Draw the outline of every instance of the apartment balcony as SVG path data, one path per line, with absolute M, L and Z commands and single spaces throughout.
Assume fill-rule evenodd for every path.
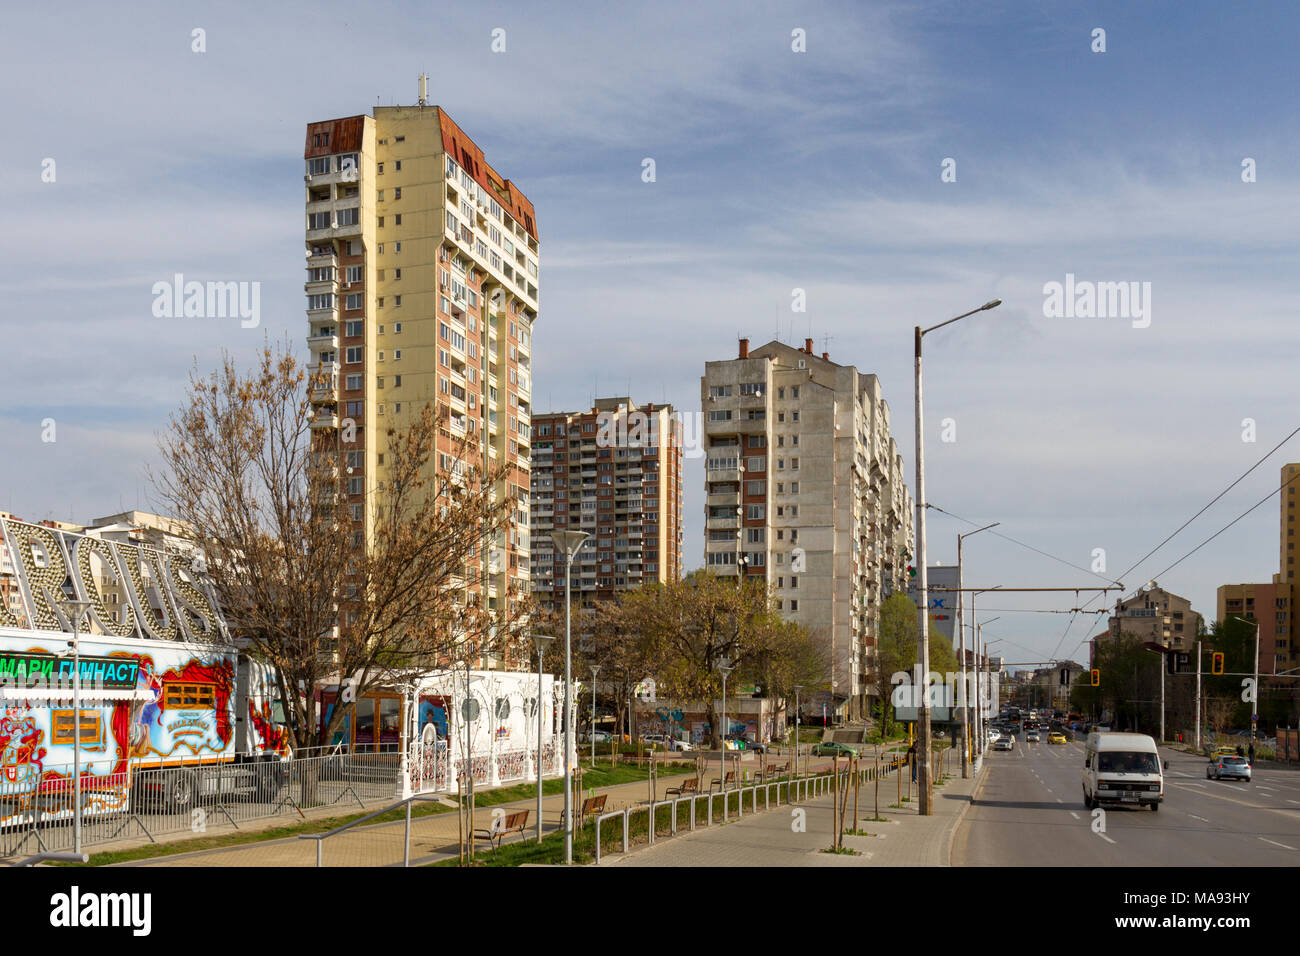
M 331 371 L 312 376 L 312 384 L 310 397 L 313 404 L 332 403 L 337 402 L 338 394 L 339 377 L 337 371 Z M 333 363 L 323 363 L 324 366 L 337 368 Z
M 706 518 L 706 529 L 727 529 L 740 527 L 740 520 L 738 516 L 720 517 L 710 516 Z
M 331 409 L 323 409 L 311 422 L 310 427 L 314 430 L 330 430 L 338 428 L 338 416 L 336 411 Z
M 306 340 L 308 346 L 313 349 L 330 350 L 337 350 L 339 346 L 337 334 L 333 333 L 327 334 L 317 334 L 309 335 Z
M 735 506 L 739 504 L 740 498 L 740 492 L 738 488 L 735 492 L 711 493 L 706 495 L 706 506 Z
M 737 483 L 743 479 L 743 473 L 738 469 L 709 469 L 706 473 L 706 481 L 710 484 L 721 482 Z
M 304 283 L 304 291 L 308 294 L 325 294 L 327 293 L 337 295 L 339 291 L 339 282 L 336 274 L 334 278 L 329 279 L 309 280 Z

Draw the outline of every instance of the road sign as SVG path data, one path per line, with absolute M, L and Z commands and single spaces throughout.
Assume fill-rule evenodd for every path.
M 480 711 L 480 707 L 477 701 L 471 698 L 465 700 L 462 704 L 462 715 L 465 720 L 471 722 L 478 718 Z
M 1251 718 L 1253 723 L 1254 722 L 1258 722 L 1259 718 L 1259 714 L 1253 714 Z

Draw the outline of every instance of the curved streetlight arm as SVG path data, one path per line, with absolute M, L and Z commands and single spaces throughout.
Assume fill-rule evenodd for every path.
M 920 336 L 948 325 L 982 311 L 993 309 L 1002 304 L 1002 300 L 994 299 L 977 308 L 950 319 L 931 327 L 920 330 Z

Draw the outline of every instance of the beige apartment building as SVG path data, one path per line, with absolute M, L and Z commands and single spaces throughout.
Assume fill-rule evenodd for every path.
M 1168 591 L 1151 582 L 1130 598 L 1117 601 L 1115 612 L 1109 619 L 1108 635 L 1114 637 L 1121 633 L 1138 637 L 1143 641 L 1163 644 L 1167 648 L 1185 652 L 1194 651 L 1196 639 L 1202 624 L 1202 615 L 1192 610 L 1189 600 Z
M 375 107 L 373 113 L 309 123 L 306 132 L 304 181 L 309 369 L 325 383 L 313 393 L 317 442 L 336 442 L 346 467 L 353 541 L 366 546 L 373 532 L 374 491 L 386 480 L 384 432 L 391 426 L 403 431 L 427 403 L 435 408 L 440 428 L 435 469 L 463 474 L 468 464 L 506 471 L 497 492 L 516 503 L 510 528 L 484 547 L 466 574 L 470 593 L 485 592 L 489 608 L 512 611 L 528 593 L 532 332 L 539 308 L 539 241 L 533 206 L 518 188 L 489 164 L 482 149 L 439 107 L 426 104 L 422 77 L 420 102 L 414 106 Z
M 905 590 L 912 545 L 913 500 L 903 478 L 903 461 L 890 430 L 889 409 L 876 376 L 814 354 L 810 338 L 801 349 L 775 341 L 751 351 L 747 339 L 741 339 L 737 358 L 708 362 L 701 383 L 706 461 L 706 568 L 716 574 L 764 577 L 783 615 L 806 626 L 826 646 L 831 691 L 825 701 L 828 711 L 848 720 L 863 717 L 876 691 L 874 663 L 880 603 L 895 590 Z

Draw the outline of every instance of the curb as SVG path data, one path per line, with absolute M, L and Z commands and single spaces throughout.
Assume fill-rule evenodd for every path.
M 965 815 L 975 801 L 987 778 L 988 764 L 982 763 L 976 774 L 977 778 L 970 794 L 968 802 L 962 807 L 956 818 L 949 835 L 945 854 L 946 858 L 942 866 L 952 867 L 952 852 L 955 836 Z

